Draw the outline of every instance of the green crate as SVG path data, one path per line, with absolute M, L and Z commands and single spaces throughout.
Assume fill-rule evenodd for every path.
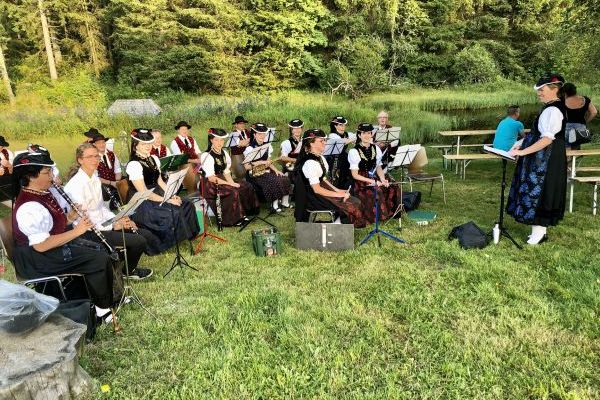
M 282 241 L 280 233 L 277 230 L 277 228 L 272 227 L 252 231 L 252 242 L 254 251 L 256 256 L 274 256 L 280 254 L 282 250 Z

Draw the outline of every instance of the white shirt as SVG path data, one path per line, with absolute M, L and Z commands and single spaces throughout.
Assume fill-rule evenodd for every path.
M 102 162 L 106 161 L 106 163 L 107 167 L 114 171 L 115 174 L 120 174 L 122 171 L 121 164 L 116 154 L 117 153 L 113 153 L 115 158 L 114 165 L 115 166 L 111 165 L 111 162 L 109 157 L 107 153 L 103 153 L 103 154 L 99 153 Z
M 28 237 L 29 245 L 32 246 L 43 242 L 48 238 L 53 227 L 53 220 L 51 215 L 47 208 L 39 202 L 30 201 L 22 204 L 18 209 L 16 213 L 16 221 L 20 231 Z M 50 191 L 56 199 L 60 207 L 69 210 L 66 202 L 55 191 L 51 190 Z
M 335 139 L 344 140 L 349 139 L 353 141 L 356 140 L 356 134 L 352 132 L 346 132 L 348 136 L 346 139 L 342 138 L 337 132 L 335 133 L 330 133 L 328 136 L 329 139 Z
M 348 153 L 348 159 L 350 166 L 350 170 L 359 170 L 359 165 L 361 158 L 359 152 L 356 148 L 351 148 Z M 376 166 L 382 166 L 382 153 L 378 146 L 375 146 L 376 152 Z
M 175 139 L 171 142 L 170 147 L 171 151 L 173 155 L 177 155 L 182 154 L 177 143 Z M 201 153 L 201 151 L 198 147 L 198 144 L 196 140 L 194 140 L 193 143 L 192 149 L 199 157 Z M 185 136 L 180 135 L 176 136 L 185 144 L 186 139 L 190 145 L 193 142 L 190 140 L 191 136 Z
M 243 154 L 245 156 L 251 152 L 254 148 L 254 147 L 249 146 L 247 147 L 246 147 Z M 269 142 L 268 153 L 268 158 L 270 159 L 273 152 L 273 148 L 271 144 Z M 263 143 L 263 145 L 265 144 L 267 143 Z M 258 147 L 260 147 L 259 145 Z
M 8 160 L 11 165 L 13 163 L 14 155 L 12 151 L 11 151 L 7 148 L 3 149 L 6 150 L 8 153 Z M 0 161 L 5 159 L 3 152 L 0 152 Z
M 328 170 L 328 166 L 327 162 L 323 156 L 320 156 L 324 167 L 326 168 L 324 172 L 321 165 L 317 160 L 307 160 L 304 164 L 302 168 L 302 172 L 309 181 L 310 185 L 318 184 L 323 174 L 327 174 Z
M 172 153 L 170 149 L 168 148 L 170 147 L 165 146 L 166 154 L 166 156 L 164 157 L 171 156 L 172 154 Z M 158 147 L 153 146 L 153 149 L 155 149 L 160 152 L 160 146 Z
M 554 140 L 556 134 L 560 131 L 562 127 L 563 115 L 561 111 L 555 106 L 551 106 L 544 109 L 539 118 L 538 123 L 538 129 L 541 135 L 540 137 L 546 137 L 552 140 Z
M 64 187 L 65 191 L 76 204 L 81 204 L 92 223 L 100 230 L 113 230 L 112 225 L 105 227 L 100 224 L 116 215 L 108 209 L 103 199 L 101 183 L 96 170 L 91 177 L 80 168 Z
M 204 170 L 206 178 L 210 177 L 215 175 L 215 160 L 213 156 L 208 152 L 204 152 L 201 158 L 202 164 L 202 169 Z M 222 149 L 222 153 L 224 153 L 225 160 L 226 164 L 226 167 L 223 173 L 226 174 L 230 174 L 231 162 L 231 158 L 228 153 L 228 152 Z
M 289 154 L 294 152 L 296 150 L 289 139 L 286 140 L 281 143 L 280 149 L 281 147 L 280 155 L 284 157 L 288 157 Z M 302 141 L 300 139 L 300 142 L 298 146 L 295 147 L 301 146 Z
M 126 172 L 130 181 L 142 180 L 144 179 L 143 172 L 143 167 L 139 161 L 130 161 L 126 167 Z M 160 162 L 158 156 L 152 155 L 155 162 L 160 173 Z

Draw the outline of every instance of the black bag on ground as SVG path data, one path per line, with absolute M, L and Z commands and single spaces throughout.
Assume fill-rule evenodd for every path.
M 489 243 L 489 239 L 485 232 L 482 231 L 472 220 L 464 224 L 454 227 L 450 233 L 448 238 L 451 240 L 457 238 L 461 247 L 465 249 L 478 248 L 480 249 L 486 247 Z
M 415 209 L 419 206 L 421 199 L 421 192 L 419 191 L 414 191 L 412 192 L 404 192 L 402 195 L 403 204 L 406 211 L 411 211 Z
M 71 319 L 73 321 L 87 326 L 86 339 L 88 342 L 92 341 L 96 333 L 97 323 L 95 308 L 93 304 L 88 299 L 79 299 L 75 300 L 69 300 L 61 302 L 57 308 L 56 313 L 60 314 L 67 318 Z

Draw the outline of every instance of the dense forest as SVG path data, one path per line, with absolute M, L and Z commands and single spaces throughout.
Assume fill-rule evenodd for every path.
M 61 77 L 86 74 L 107 83 L 153 93 L 167 89 L 182 90 L 195 93 L 234 93 L 242 89 L 317 88 L 354 95 L 405 83 L 432 86 L 459 83 L 493 82 L 498 80 L 529 81 L 542 72 L 553 70 L 592 84 L 600 62 L 600 47 L 598 40 L 600 6 L 596 0 L 186 0 L 1 0 L 0 5 L 0 69 L 4 82 L 0 100 L 11 100 L 13 96 Z

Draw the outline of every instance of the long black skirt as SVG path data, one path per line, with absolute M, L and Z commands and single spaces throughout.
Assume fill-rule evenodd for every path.
M 288 177 L 284 175 L 280 176 L 271 171 L 257 177 L 248 177 L 248 180 L 254 185 L 258 187 L 262 195 L 267 202 L 272 202 L 290 194 L 290 182 Z
M 260 206 L 253 187 L 247 182 L 242 180 L 238 182 L 241 187 L 237 188 L 229 185 L 218 185 L 219 191 L 222 217 L 223 221 L 223 226 L 233 226 L 245 216 L 252 212 Z M 217 210 L 216 201 L 217 189 L 217 185 L 212 183 L 207 179 L 205 179 L 206 199 L 209 205 L 216 215 Z M 224 175 L 217 175 L 218 178 L 225 180 Z
M 174 245 L 176 240 L 179 242 L 186 239 L 191 240 L 199 234 L 199 227 L 194 205 L 188 199 L 182 199 L 182 206 L 176 206 L 166 202 L 161 205 L 157 202 L 147 200 L 142 203 L 131 218 L 139 227 L 147 229 L 153 235 L 148 235 L 146 238 L 148 242 L 148 253 L 153 254 L 157 254 L 166 251 Z
M 109 308 L 113 306 L 113 273 L 112 262 L 108 254 L 96 244 L 82 239 L 77 239 L 59 247 L 43 252 L 38 252 L 30 246 L 15 246 L 13 255 L 15 266 L 20 276 L 26 279 L 33 279 L 63 274 L 75 273 L 83 275 L 90 293 L 92 302 L 97 306 L 103 308 Z

